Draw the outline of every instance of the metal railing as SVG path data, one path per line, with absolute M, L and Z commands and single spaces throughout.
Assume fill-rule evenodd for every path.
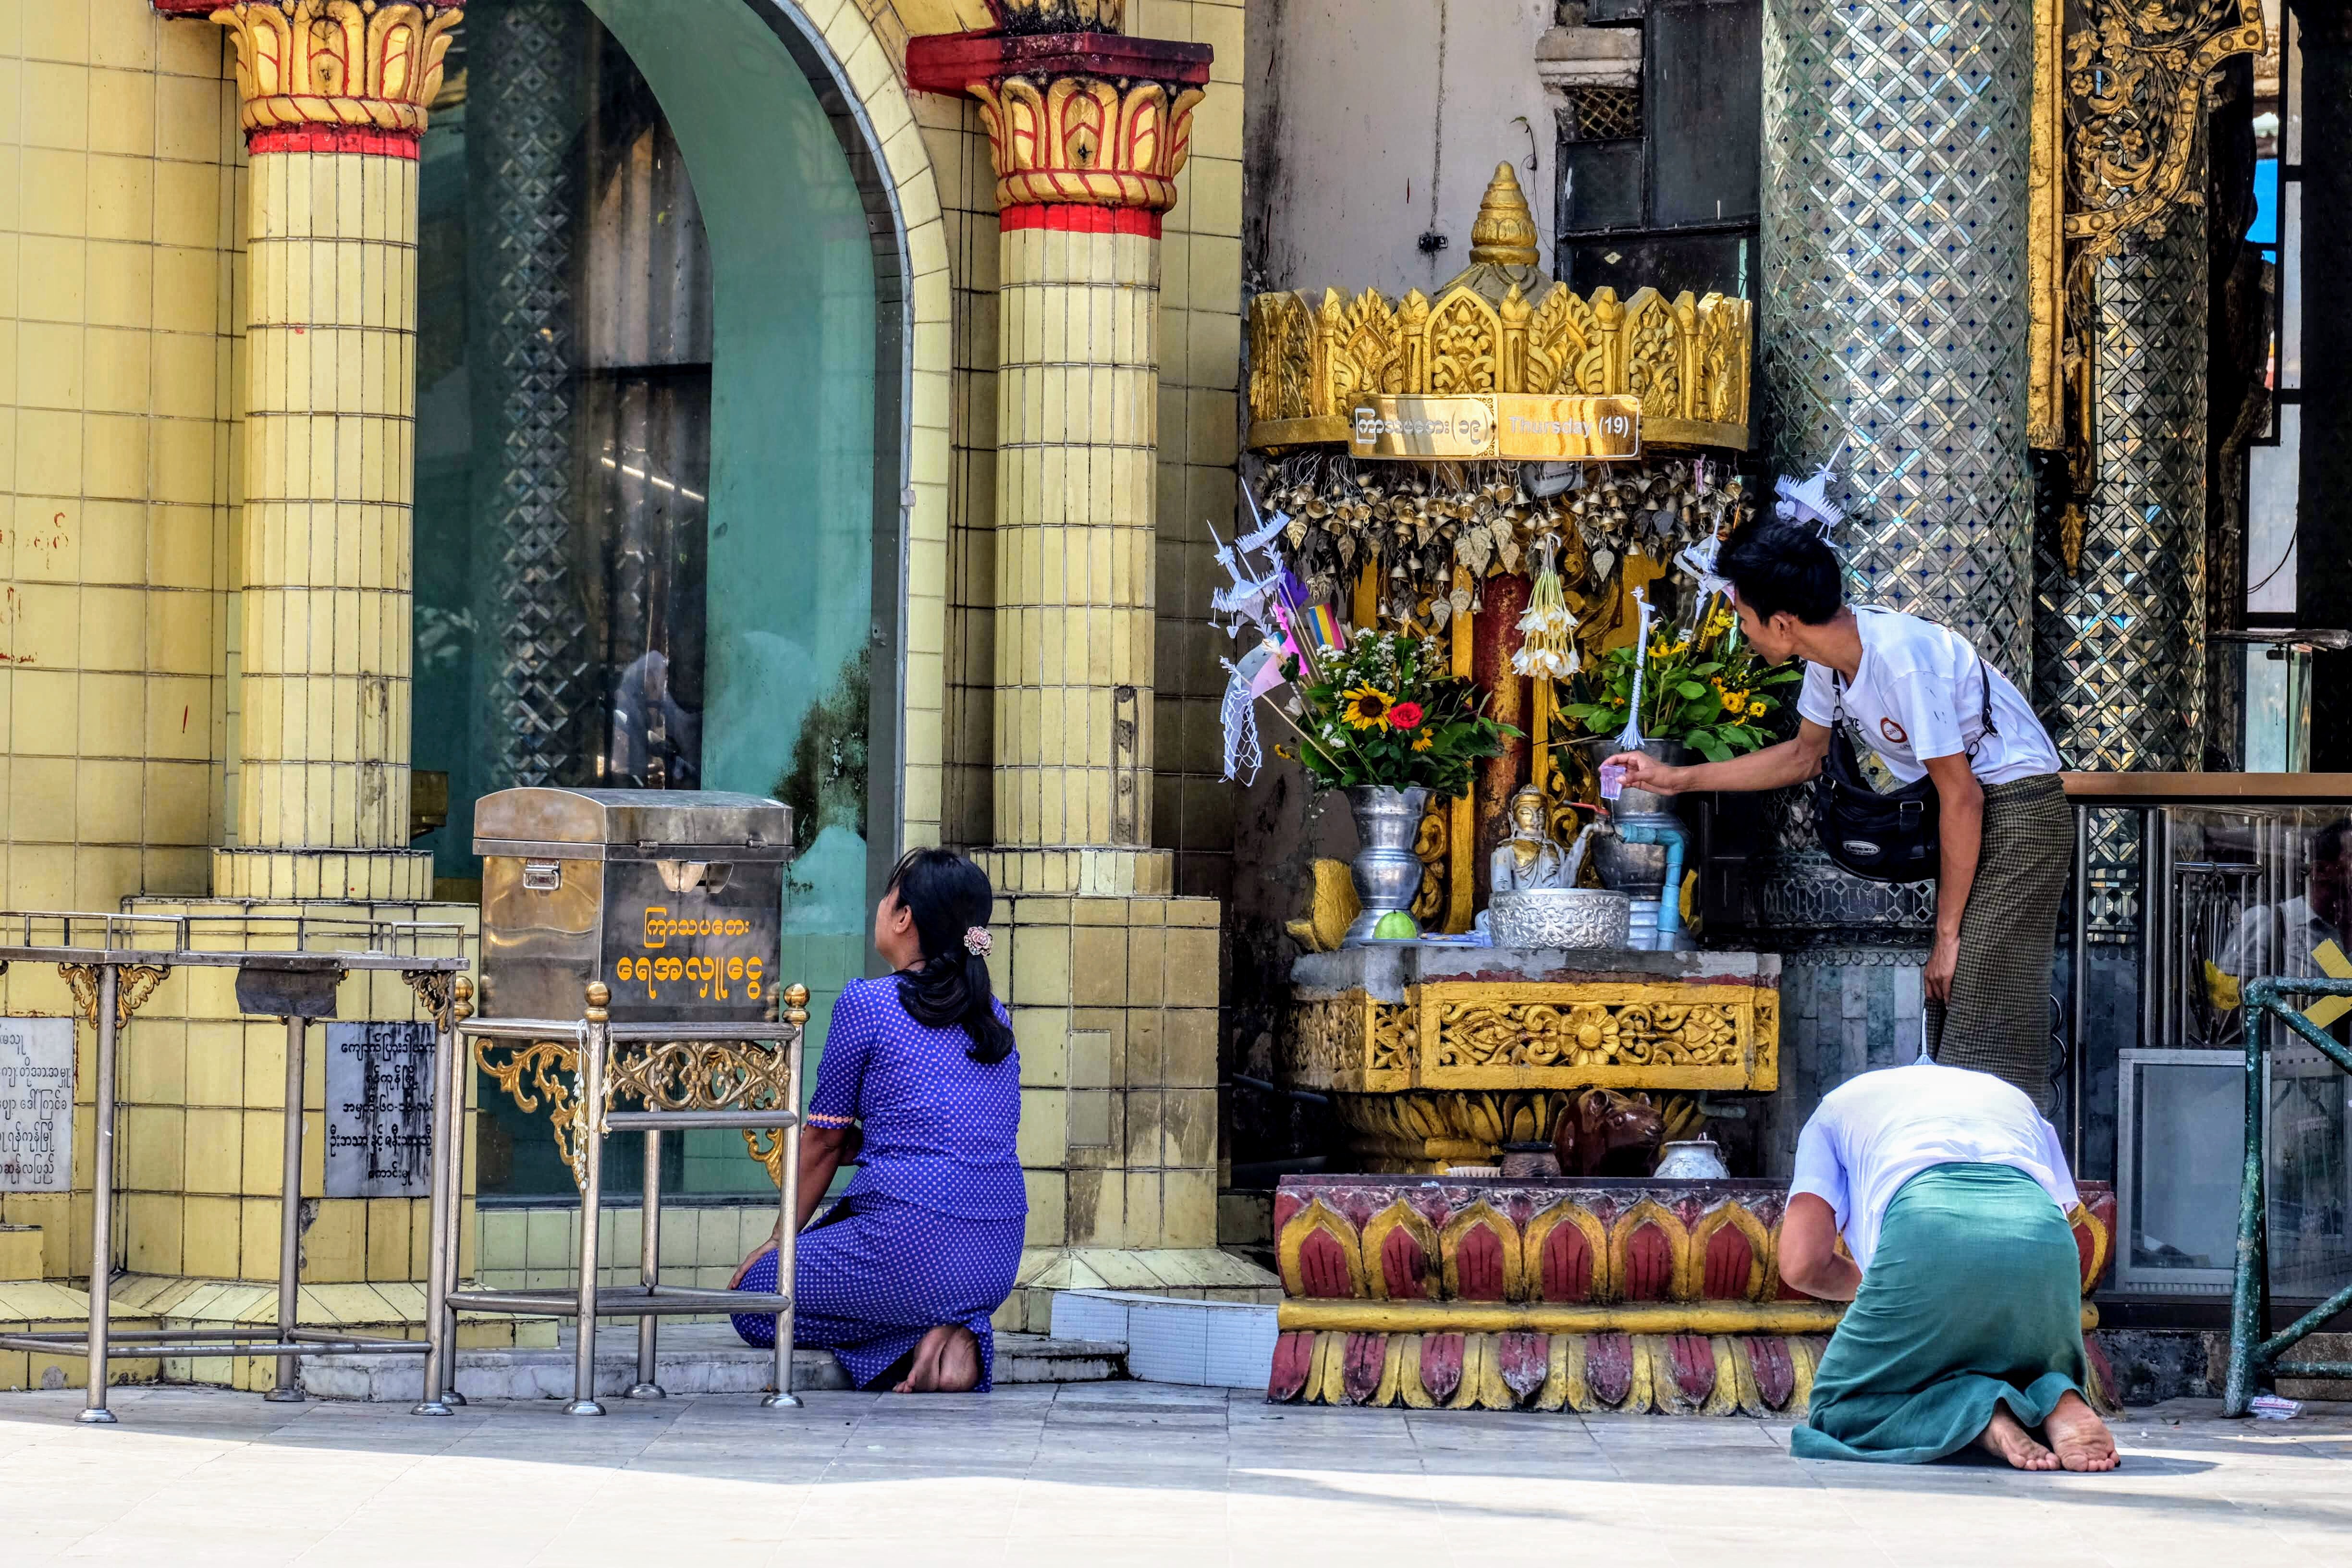
M 305 1057 L 310 1022 L 333 1016 L 336 986 L 351 970 L 400 972 L 433 1016 L 440 1061 L 453 1058 L 454 1003 L 464 964 L 464 928 L 454 924 L 296 917 L 163 917 L 63 911 L 0 911 L 0 973 L 15 963 L 55 963 L 74 992 L 78 1014 L 93 1026 L 93 1197 L 87 1331 L 0 1335 L 0 1349 L 88 1358 L 89 1391 L 79 1423 L 116 1424 L 107 1403 L 110 1360 L 275 1356 L 276 1384 L 263 1397 L 273 1402 L 299 1402 L 299 1359 L 316 1354 L 415 1354 L 436 1368 L 454 1355 L 454 1335 L 435 1334 L 424 1342 L 300 1328 L 299 1311 Z M 117 1331 L 110 1322 L 115 1216 L 121 1182 L 117 1149 L 119 1042 L 139 1007 L 173 968 L 234 967 L 241 1014 L 282 1017 L 287 1026 L 277 1322 L 268 1328 Z M 448 1165 L 441 1124 L 454 1080 L 446 1072 L 437 1079 L 431 1190 L 436 1251 L 456 1229 L 457 1169 Z
M 438 1331 L 453 1333 L 456 1310 L 574 1317 L 578 1322 L 572 1415 L 604 1415 L 606 1410 L 595 1397 L 595 1329 L 599 1314 L 638 1317 L 637 1374 L 628 1398 L 665 1397 L 656 1377 L 659 1316 L 683 1314 L 775 1314 L 773 1387 L 761 1403 L 770 1409 L 802 1405 L 793 1387 L 793 1296 L 807 991 L 788 987 L 781 1023 L 616 1024 L 608 1019 L 609 989 L 592 982 L 581 1020 L 460 1019 L 455 1034 L 463 1039 L 571 1047 L 573 1172 L 583 1193 L 577 1291 L 455 1289 L 456 1247 L 436 1248 L 428 1286 L 428 1315 Z M 775 1131 L 781 1140 L 777 1289 L 762 1292 L 663 1286 L 659 1281 L 660 1155 L 663 1133 L 711 1129 Z M 633 1288 L 598 1284 L 604 1138 L 625 1130 L 645 1133 L 640 1283 Z M 631 1046 L 702 1050 L 679 1076 L 684 1086 L 663 1102 L 657 1089 L 640 1111 L 611 1109 L 616 1089 L 643 1092 L 652 1078 L 622 1085 L 645 1055 L 614 1051 Z M 448 1415 L 446 1386 L 430 1362 L 418 1415 Z M 771 1056 L 735 1050 L 759 1041 L 782 1047 Z M 457 1133 L 454 1169 L 463 1169 L 463 1134 Z M 755 1083 L 771 1103 L 751 1105 Z
M 2269 1223 L 2266 1192 L 2268 1121 L 2263 1068 L 2270 1031 L 2262 1026 L 2267 1015 L 2347 1073 L 2352 1075 L 2352 1053 L 2284 997 L 2352 997 L 2352 979 L 2265 976 L 2245 985 L 2245 1145 L 2228 1362 L 2223 1392 L 2223 1415 L 2242 1417 L 2249 1413 L 2257 1381 L 2265 1375 L 2335 1379 L 2352 1378 L 2352 1362 L 2286 1362 L 2280 1358 L 2296 1343 L 2352 1306 L 2352 1284 L 2347 1284 L 2283 1330 L 2270 1334 L 2271 1298 L 2268 1262 Z

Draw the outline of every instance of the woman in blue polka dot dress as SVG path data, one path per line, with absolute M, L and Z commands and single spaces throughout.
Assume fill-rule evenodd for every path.
M 795 1342 L 833 1350 L 858 1385 L 917 1392 L 987 1390 L 992 1367 L 992 1316 L 1011 1292 L 1024 1237 L 1027 1202 L 1015 1147 L 1020 1106 L 1018 1058 L 1005 1010 L 993 998 L 988 972 L 992 886 L 976 865 L 945 849 L 915 849 L 899 862 L 876 910 L 873 944 L 896 973 L 880 980 L 851 980 L 835 1003 L 801 1144 L 795 1295 Z M 771 1292 L 777 1286 L 774 1237 L 737 1271 L 735 1288 Z M 863 1163 L 845 1194 L 815 1226 L 808 1221 L 842 1163 L 854 1157 Z M 732 1320 L 747 1343 L 772 1347 L 775 1319 L 741 1313 Z

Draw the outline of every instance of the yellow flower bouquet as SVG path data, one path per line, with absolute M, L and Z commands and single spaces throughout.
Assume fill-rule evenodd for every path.
M 1801 678 L 1798 665 L 1778 668 L 1764 664 L 1739 638 L 1729 606 L 1718 604 L 1694 632 L 1653 635 L 1642 682 L 1641 732 L 1651 739 L 1682 742 L 1714 762 L 1761 748 L 1770 741 L 1765 723 L 1783 702 L 1771 689 Z M 1607 651 L 1587 668 L 1561 711 L 1590 735 L 1614 735 L 1627 724 L 1640 649 L 1630 646 Z
M 1343 646 L 1321 649 L 1312 669 L 1300 669 L 1295 654 L 1285 666 L 1297 695 L 1289 710 L 1300 733 L 1276 752 L 1301 760 L 1318 788 L 1427 788 L 1447 799 L 1469 793 L 1474 763 L 1498 754 L 1506 739 L 1519 733 L 1484 713 L 1484 696 L 1470 680 L 1446 674 L 1435 646 L 1411 636 L 1360 628 Z

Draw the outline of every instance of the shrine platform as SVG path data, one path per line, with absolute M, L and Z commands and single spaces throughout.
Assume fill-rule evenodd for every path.
M 1806 1411 L 1812 1373 L 1844 1306 L 1807 1297 L 1780 1282 L 1777 1253 L 1786 1184 L 1748 1180 L 1687 1181 L 1633 1178 L 1466 1179 L 1329 1174 L 1284 1177 L 1275 1197 L 1275 1238 L 1284 1292 L 1269 1399 L 1326 1405 L 1798 1417 Z M 2084 1183 L 2073 1222 L 2086 1299 L 2108 1266 L 2116 1211 L 2112 1187 Z M 2113 1376 L 2092 1342 L 2093 1398 L 2107 1405 Z M 2096 1327 L 2097 1313 L 2085 1300 L 2084 1330 Z
M 1352 1164 L 1363 1170 L 1433 1173 L 1454 1163 L 1496 1163 L 1505 1143 L 1545 1141 L 1565 1095 L 1592 1086 L 1666 1095 L 1769 1091 L 1779 1087 L 1780 956 L 1759 952 L 1521 950 L 1409 942 L 1304 955 L 1295 960 L 1276 1067 L 1285 1087 L 1332 1096 Z

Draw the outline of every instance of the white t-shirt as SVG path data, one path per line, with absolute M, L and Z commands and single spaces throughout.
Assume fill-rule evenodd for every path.
M 2013 1167 L 2030 1175 L 2065 1213 L 2079 1201 L 2058 1135 L 2022 1091 L 1992 1075 L 1923 1061 L 1860 1074 L 1827 1094 L 1800 1135 L 1790 1196 L 1810 1192 L 1829 1203 L 1856 1265 L 1865 1270 L 1874 1252 L 1885 1212 L 1904 1184 L 1925 1170 L 1946 1163 L 1983 1163 Z
M 2309 978 L 2322 973 L 2316 960 L 2317 950 L 2331 940 L 2342 947 L 2346 936 L 2313 910 L 2308 895 L 2299 894 L 2275 906 L 2257 906 L 2243 912 L 2234 931 L 2224 941 L 2215 963 L 2221 971 L 2242 980 L 2269 973 Z
M 1943 626 L 1901 613 L 1857 606 L 1854 613 L 1864 652 L 1860 664 L 1843 698 L 1844 711 L 1897 778 L 1906 784 L 1927 775 L 1922 759 L 1961 754 L 1976 744 L 1970 768 L 1981 784 L 1998 784 L 2060 771 L 2056 747 L 2019 690 L 1996 668 L 1990 668 L 1968 641 Z M 1801 717 L 1827 727 L 1832 724 L 1836 709 L 1830 668 L 1808 663 L 1798 702 Z M 1994 733 L 1982 733 L 1985 686 L 1979 668 L 1989 672 Z

